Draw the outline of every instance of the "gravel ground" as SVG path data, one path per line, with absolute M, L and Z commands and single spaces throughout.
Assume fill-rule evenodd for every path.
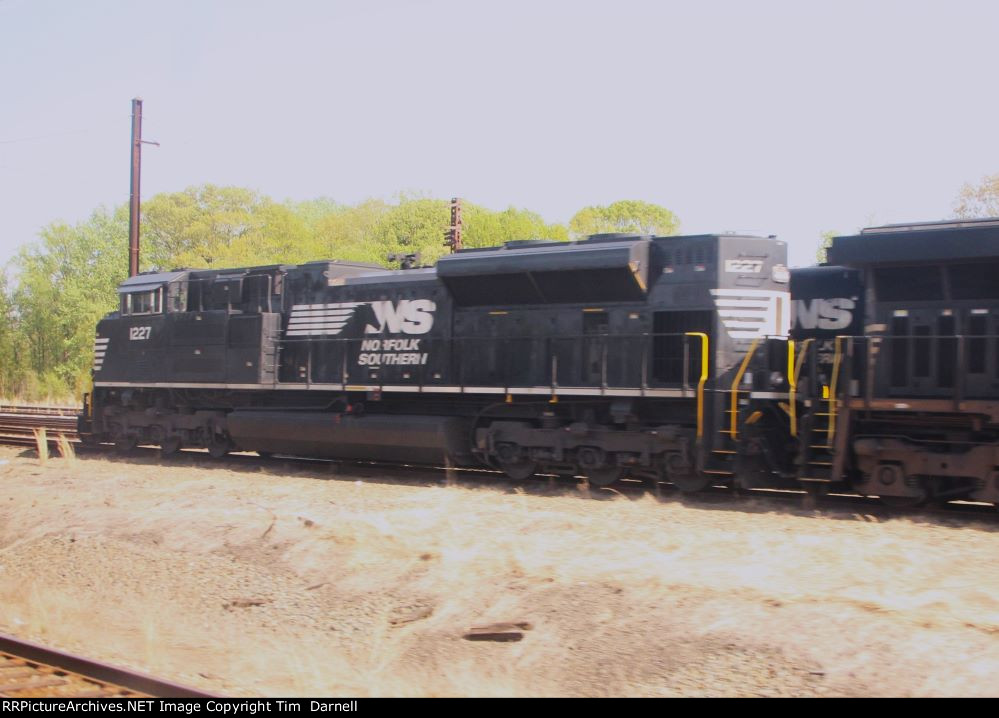
M 517 492 L 506 482 L 493 487 L 402 484 L 396 480 L 281 464 L 211 463 L 198 455 L 164 463 L 144 455 L 126 459 L 91 456 L 46 461 L 12 447 L 0 447 L 0 630 L 221 693 L 245 695 L 641 695 L 645 696 L 998 695 L 999 666 L 999 522 L 934 517 L 885 519 L 838 510 L 798 511 L 755 500 L 715 506 L 649 497 L 595 500 L 570 490 Z M 525 623 L 521 641 L 466 641 L 468 628 L 495 622 Z

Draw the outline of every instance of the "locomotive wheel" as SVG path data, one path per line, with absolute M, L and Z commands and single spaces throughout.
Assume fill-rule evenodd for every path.
M 903 496 L 891 495 L 878 495 L 879 500 L 885 505 L 897 509 L 906 509 L 918 507 L 925 503 L 932 496 L 926 479 L 918 477 L 905 477 L 902 467 L 890 464 L 885 464 L 878 467 L 868 489 L 868 493 L 876 493 L 876 488 L 878 484 L 888 485 L 896 483 L 900 484 L 904 481 L 905 485 L 914 492 L 910 495 Z
M 499 467 L 509 478 L 518 481 L 523 481 L 533 476 L 537 471 L 538 467 L 537 462 L 528 458 L 526 451 L 516 444 L 512 443 L 504 443 L 497 446 L 496 460 Z
M 602 487 L 609 486 L 617 482 L 623 478 L 626 472 L 625 467 L 611 466 L 605 466 L 600 468 L 590 468 L 585 470 L 585 475 L 589 484 L 593 486 Z
M 608 486 L 622 479 L 625 473 L 624 467 L 615 466 L 615 456 L 597 447 L 582 447 L 577 450 L 576 460 L 577 467 L 586 477 L 590 485 L 599 487 Z
M 499 461 L 499 466 L 504 473 L 510 478 L 517 481 L 522 481 L 531 478 L 537 471 L 537 463 L 526 459 L 518 459 L 520 460 L 508 462 Z
M 663 458 L 662 469 L 663 478 L 674 485 L 679 491 L 685 494 L 696 493 L 705 489 L 712 483 L 709 475 L 699 472 L 687 462 L 685 458 L 678 453 L 669 453 Z
M 164 457 L 170 456 L 176 454 L 180 449 L 182 445 L 180 437 L 174 436 L 167 436 L 162 439 L 160 446 L 160 454 Z
M 208 445 L 207 449 L 210 457 L 216 459 L 220 459 L 226 456 L 232 448 L 232 446 L 230 442 L 224 439 L 215 439 Z

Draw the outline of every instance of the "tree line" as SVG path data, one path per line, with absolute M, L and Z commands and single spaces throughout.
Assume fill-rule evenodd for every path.
M 446 252 L 444 232 L 450 223 L 449 200 L 401 195 L 391 201 L 372 199 L 349 205 L 324 198 L 300 202 L 279 202 L 246 188 L 203 185 L 179 192 L 159 194 L 143 202 L 141 230 L 141 271 L 235 267 L 277 263 L 294 264 L 319 259 L 340 259 L 389 265 L 388 255 L 420 253 L 422 263 L 431 264 Z M 116 208 L 97 208 L 87 220 L 75 224 L 51 223 L 42 229 L 36 242 L 20 250 L 0 276 L 0 396 L 28 399 L 76 398 L 89 389 L 94 329 L 98 319 L 117 308 L 116 286 L 127 277 L 128 207 L 124 204 Z M 629 200 L 580 209 L 567 224 L 547 223 L 537 212 L 515 208 L 497 211 L 463 201 L 463 242 L 466 247 L 496 246 L 508 240 L 545 238 L 563 241 L 601 232 L 631 232 L 666 235 L 678 232 L 679 218 L 665 207 Z

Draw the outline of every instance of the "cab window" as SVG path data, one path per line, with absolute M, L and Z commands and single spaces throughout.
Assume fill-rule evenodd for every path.
M 155 314 L 162 312 L 162 289 L 157 289 L 152 291 L 134 292 L 122 295 L 122 313 L 130 315 Z

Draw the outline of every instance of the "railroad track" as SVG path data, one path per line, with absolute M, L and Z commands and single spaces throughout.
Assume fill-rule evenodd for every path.
M 144 698 L 165 697 L 188 698 L 214 697 L 207 693 L 125 669 L 42 646 L 32 642 L 0 634 L 0 698 Z
M 6 404 L 0 403 L 0 413 L 23 415 L 52 416 L 68 416 L 75 417 L 79 412 L 81 408 L 74 406 L 54 406 L 20 405 Z
M 888 508 L 877 499 L 848 493 L 835 493 L 822 497 L 815 506 L 803 491 L 779 489 L 736 489 L 717 485 L 695 495 L 684 496 L 669 484 L 627 479 L 611 487 L 587 489 L 589 496 L 599 498 L 621 494 L 635 497 L 647 493 L 663 497 L 680 496 L 687 501 L 708 505 L 743 500 L 748 497 L 771 502 L 776 506 L 800 505 L 804 502 L 808 508 L 844 509 L 885 516 L 934 514 L 995 519 L 999 514 L 992 505 L 964 502 L 949 502 L 909 509 Z M 458 477 L 465 483 L 484 486 L 513 485 L 532 493 L 548 493 L 554 490 L 575 489 L 576 484 L 585 483 L 580 477 L 540 476 L 528 481 L 515 481 L 499 471 L 485 468 L 449 468 L 425 465 L 413 465 L 374 461 L 337 461 L 277 455 L 265 458 L 253 453 L 236 453 L 224 459 L 238 465 L 283 462 L 299 466 L 341 466 L 343 473 L 367 473 L 390 480 L 435 482 Z M 37 445 L 33 429 L 45 427 L 47 442 L 56 443 L 60 434 L 81 448 L 76 431 L 76 407 L 23 407 L 0 404 L 0 444 Z M 219 461 L 198 450 L 184 450 L 180 455 L 217 466 Z M 158 450 L 141 447 L 135 450 L 139 456 L 159 457 Z
M 55 407 L 12 405 L 0 404 L 0 443 L 20 445 L 36 445 L 35 430 L 45 428 L 47 442 L 56 444 L 61 436 L 74 443 L 78 441 L 76 430 L 78 407 Z

